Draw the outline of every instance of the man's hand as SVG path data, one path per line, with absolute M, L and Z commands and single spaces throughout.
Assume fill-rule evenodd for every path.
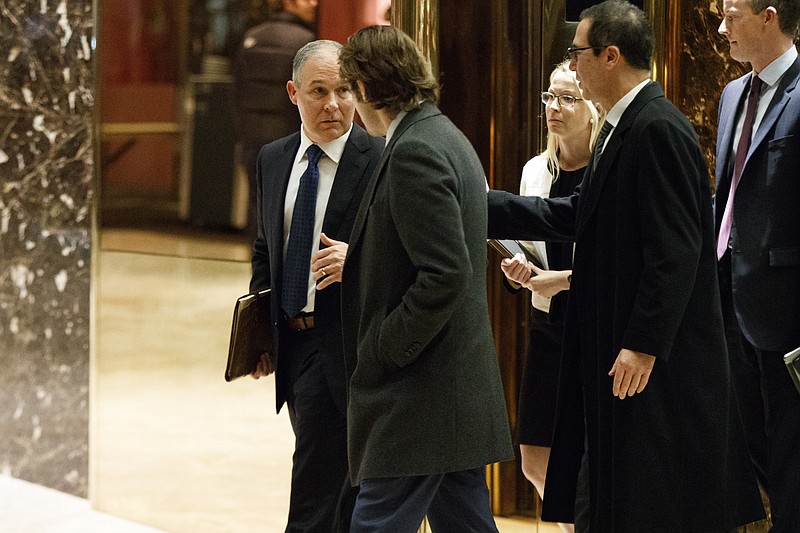
M 617 358 L 608 375 L 614 377 L 612 392 L 614 396 L 624 399 L 644 390 L 649 380 L 656 358 L 650 355 L 626 349 L 622 349 Z
M 313 279 L 317 282 L 316 289 L 321 290 L 334 283 L 341 282 L 343 266 L 348 247 L 347 243 L 330 239 L 322 232 L 320 239 L 321 243 L 327 247 L 322 249 L 311 257 L 311 271 L 313 275 Z
M 518 253 L 512 258 L 506 258 L 501 261 L 501 268 L 505 276 L 511 281 L 520 285 L 525 285 L 531 276 L 531 268 L 523 253 Z
M 254 379 L 258 379 L 263 376 L 267 376 L 271 374 L 275 371 L 275 366 L 269 353 L 261 353 L 261 357 L 256 370 L 250 375 Z

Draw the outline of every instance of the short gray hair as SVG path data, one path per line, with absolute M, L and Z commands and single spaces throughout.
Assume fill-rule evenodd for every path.
M 292 68 L 292 80 L 297 84 L 301 84 L 300 75 L 303 66 L 308 59 L 325 51 L 329 51 L 338 58 L 339 51 L 342 47 L 341 43 L 331 40 L 316 40 L 308 43 L 299 49 L 294 58 Z

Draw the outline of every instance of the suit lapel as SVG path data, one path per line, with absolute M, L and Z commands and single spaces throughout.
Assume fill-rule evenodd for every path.
M 369 140 L 365 131 L 355 124 L 349 137 L 338 166 L 323 220 L 322 231 L 332 238 L 337 234 L 345 218 L 345 214 L 353 201 L 354 195 L 361 180 L 365 178 L 364 173 L 369 163 L 369 158 L 363 154 L 369 147 Z
M 719 118 L 717 142 L 717 159 L 715 172 L 718 192 L 721 188 L 720 184 L 725 183 L 728 177 L 729 158 L 736 126 L 736 119 L 739 115 L 739 110 L 743 108 L 746 98 L 746 93 L 749 86 L 748 81 L 748 74 L 733 82 L 727 92 L 719 110 Z
M 270 262 L 275 272 L 275 279 L 282 280 L 283 257 L 284 210 L 285 200 L 289 180 L 294 163 L 294 159 L 300 144 L 300 134 L 298 133 L 286 139 L 281 151 L 265 170 L 268 174 L 267 181 L 271 186 L 266 210 L 272 217 L 271 226 L 274 230 L 271 236 L 270 248 L 271 252 Z
M 764 142 L 769 132 L 790 100 L 793 92 L 798 82 L 798 73 L 800 73 L 800 57 L 798 57 L 786 72 L 780 81 L 775 94 L 757 130 L 749 148 L 747 157 L 744 168 L 746 169 L 749 160 L 755 150 Z M 742 174 L 746 175 L 743 169 Z
M 627 108 L 614 128 L 594 171 L 588 169 L 581 188 L 576 233 L 580 234 L 595 210 L 606 181 L 614 167 L 615 162 L 624 143 L 625 137 L 636 117 L 646 103 L 655 98 L 663 97 L 663 92 L 658 84 L 651 82 L 641 90 Z

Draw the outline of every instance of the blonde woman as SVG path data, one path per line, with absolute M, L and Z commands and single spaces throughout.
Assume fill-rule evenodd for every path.
M 555 413 L 556 395 L 566 301 L 570 282 L 573 247 L 571 243 L 524 242 L 542 261 L 544 268 L 538 268 L 524 259 L 521 254 L 512 259 L 504 259 L 500 266 L 508 279 L 518 287 L 521 280 L 528 280 L 522 285 L 532 292 L 529 345 L 521 385 L 517 427 L 517 439 L 520 447 L 523 473 L 543 499 Z M 570 196 L 582 179 L 600 123 L 597 109 L 591 101 L 584 99 L 574 72 L 568 69 L 569 62 L 563 62 L 551 73 L 549 88 L 541 95 L 547 122 L 548 136 L 546 149 L 523 166 L 519 194 L 528 196 L 557 197 Z M 563 532 L 574 532 L 572 524 L 559 524 Z

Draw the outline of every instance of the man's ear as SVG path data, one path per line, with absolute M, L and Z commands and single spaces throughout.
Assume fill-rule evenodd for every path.
M 772 24 L 779 25 L 778 14 L 774 7 L 770 7 L 765 8 L 764 15 L 764 24 L 768 26 L 768 25 Z
M 621 58 L 621 53 L 619 49 L 616 45 L 612 45 L 607 47 L 601 54 L 604 62 L 604 66 L 608 69 L 615 67 L 619 62 Z
M 288 80 L 286 87 L 287 93 L 291 102 L 295 105 L 297 105 L 297 88 L 295 84 L 292 80 Z

